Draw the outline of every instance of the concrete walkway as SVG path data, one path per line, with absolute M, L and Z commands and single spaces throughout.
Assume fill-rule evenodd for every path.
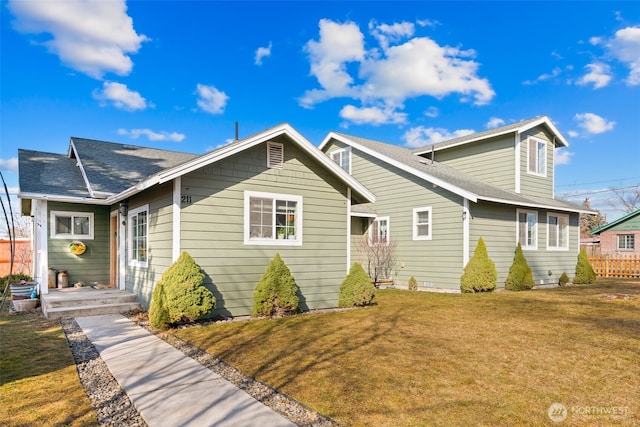
M 115 378 L 125 391 L 140 414 L 150 427 L 207 426 L 296 426 L 292 422 L 265 406 L 243 391 L 170 345 L 121 315 L 117 314 L 75 318 L 78 324 L 95 347 Z

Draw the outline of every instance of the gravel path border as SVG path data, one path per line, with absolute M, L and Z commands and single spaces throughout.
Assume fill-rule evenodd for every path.
M 81 383 L 85 389 L 96 412 L 100 426 L 117 426 L 146 427 L 147 425 L 119 384 L 111 374 L 106 364 L 73 318 L 59 320 L 74 358 Z M 259 381 L 244 375 L 238 370 L 201 349 L 172 335 L 151 330 L 146 319 L 142 319 L 135 313 L 124 313 L 128 318 L 220 376 L 224 378 L 262 403 L 287 418 L 300 427 L 340 427 L 337 422 L 316 412 L 286 395 Z

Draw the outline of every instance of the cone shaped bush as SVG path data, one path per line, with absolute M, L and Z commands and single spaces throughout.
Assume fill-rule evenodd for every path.
M 256 287 L 254 293 L 253 316 L 281 316 L 295 313 L 299 311 L 299 299 L 297 295 L 299 290 L 290 271 L 277 252 Z
M 495 290 L 497 283 L 497 271 L 494 263 L 489 257 L 484 240 L 480 236 L 474 254 L 465 267 L 461 279 L 461 290 L 463 293 L 482 292 L 486 292 Z
M 573 282 L 575 284 L 587 284 L 591 283 L 596 279 L 596 275 L 592 267 L 589 262 L 587 254 L 585 249 L 581 249 L 578 256 L 578 260 L 575 271 L 575 276 Z
M 570 280 L 566 272 L 563 272 L 559 279 L 559 285 L 562 286 L 566 285 L 569 281 Z
M 408 289 L 411 290 L 417 290 L 417 281 L 414 276 L 411 276 L 408 282 Z
M 339 301 L 338 302 L 339 307 L 349 307 L 370 305 L 375 303 L 375 288 L 369 276 L 360 264 L 356 262 L 352 265 L 348 274 L 340 287 Z
M 215 297 L 204 285 L 204 275 L 199 267 L 188 253 L 183 252 L 179 259 L 164 272 L 153 293 L 149 313 L 150 325 L 160 329 L 165 329 L 171 324 L 192 322 L 210 313 L 215 307 Z
M 534 285 L 534 281 L 532 271 L 527 262 L 522 250 L 520 242 L 518 243 L 512 264 L 505 282 L 505 288 L 511 290 L 526 290 L 531 289 Z

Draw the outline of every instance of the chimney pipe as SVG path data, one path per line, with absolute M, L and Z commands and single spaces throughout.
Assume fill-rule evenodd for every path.
M 237 120 L 235 123 L 235 140 L 237 141 L 239 138 L 239 126 Z

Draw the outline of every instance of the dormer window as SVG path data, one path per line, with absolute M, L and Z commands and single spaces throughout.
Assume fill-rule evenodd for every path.
M 528 145 L 528 173 L 542 176 L 546 176 L 547 143 L 546 141 L 533 137 L 528 137 L 527 141 Z
M 347 147 L 347 148 L 335 150 L 330 153 L 330 158 L 348 173 L 351 174 L 351 147 Z
M 279 143 L 271 142 L 267 142 L 267 167 L 271 168 L 275 168 L 282 169 L 284 166 L 284 156 L 283 152 L 284 148 L 283 144 Z

